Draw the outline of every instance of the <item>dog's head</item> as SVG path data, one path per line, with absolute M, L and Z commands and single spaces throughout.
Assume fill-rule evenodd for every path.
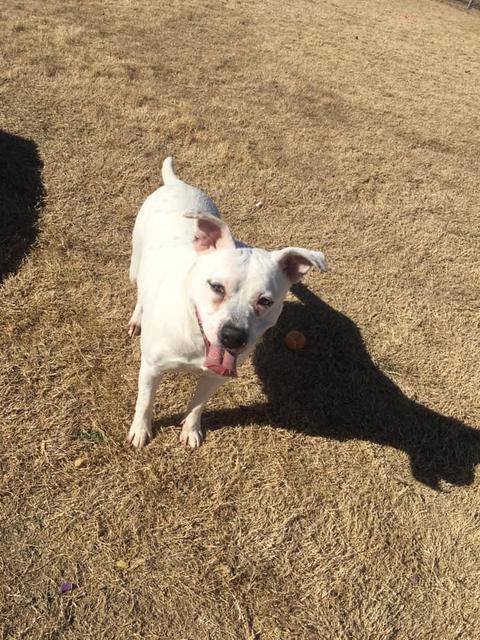
M 203 325 L 204 334 L 210 343 L 236 354 L 253 346 L 266 330 L 275 324 L 282 310 L 284 299 L 291 285 L 300 281 L 313 265 L 324 271 L 328 269 L 323 253 L 292 247 L 270 252 L 265 250 L 236 245 L 228 226 L 221 219 L 203 212 L 186 214 L 195 220 L 195 236 L 194 245 L 199 255 L 192 273 L 190 295 Z

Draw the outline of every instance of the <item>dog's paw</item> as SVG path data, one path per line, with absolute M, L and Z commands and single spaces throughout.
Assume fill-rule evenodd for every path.
M 189 446 L 193 449 L 200 447 L 204 439 L 204 435 L 201 427 L 187 430 L 183 426 L 180 436 L 180 441 L 185 445 Z
M 140 323 L 134 321 L 130 321 L 128 325 L 128 334 L 130 338 L 134 337 L 135 336 L 139 336 L 141 332 L 141 327 Z
M 144 447 L 152 438 L 152 434 L 151 429 L 144 424 L 137 424 L 134 422 L 130 429 L 127 437 L 127 441 L 133 446 L 138 449 Z

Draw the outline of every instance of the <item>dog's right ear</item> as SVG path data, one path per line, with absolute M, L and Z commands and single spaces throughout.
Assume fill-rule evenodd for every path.
M 194 247 L 198 253 L 219 249 L 235 249 L 235 243 L 231 233 L 227 225 L 221 219 L 210 213 L 198 211 L 200 212 L 187 212 L 184 216 L 195 220 L 195 230 Z

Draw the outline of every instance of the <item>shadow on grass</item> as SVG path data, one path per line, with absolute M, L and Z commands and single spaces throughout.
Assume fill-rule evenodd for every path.
M 37 146 L 34 142 L 5 132 L 0 130 L 0 285 L 7 275 L 17 272 L 24 258 L 35 241 L 38 233 L 38 224 L 39 214 L 44 202 L 45 194 L 41 174 L 43 164 L 39 156 Z
M 330 307 L 301 284 L 291 288 L 300 303 L 286 303 L 276 327 L 269 331 L 255 352 L 253 361 L 268 399 L 267 403 L 233 409 L 205 412 L 202 420 L 209 430 L 254 423 L 263 423 L 305 433 L 339 440 L 358 439 L 389 446 L 404 451 L 409 455 L 413 477 L 430 487 L 438 489 L 440 479 L 459 486 L 473 482 L 475 466 L 480 461 L 480 432 L 456 420 L 439 414 L 406 397 L 400 390 L 372 361 L 365 347 L 359 329 L 349 318 Z M 300 329 L 307 337 L 309 347 L 299 353 L 284 348 L 283 336 L 292 329 Z M 173 424 L 171 417 L 155 425 Z

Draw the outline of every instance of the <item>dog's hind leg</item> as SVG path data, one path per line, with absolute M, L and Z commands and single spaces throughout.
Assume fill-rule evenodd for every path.
M 182 430 L 180 436 L 180 440 L 183 444 L 188 445 L 192 448 L 198 448 L 204 439 L 204 433 L 201 426 L 201 415 L 205 404 L 221 385 L 226 382 L 228 378 L 217 376 L 210 374 L 203 374 L 199 381 L 193 397 L 188 405 L 186 418 L 182 422 Z
M 142 309 L 139 299 L 137 298 L 136 306 L 130 319 L 128 325 L 128 334 L 130 338 L 140 335 L 141 331 L 141 327 Z
M 129 272 L 129 278 L 132 284 L 138 288 L 137 280 L 140 264 L 142 240 L 142 224 L 139 216 L 136 221 L 134 228 L 132 240 L 132 253 Z M 131 337 L 139 335 L 141 331 L 141 324 L 142 310 L 137 290 L 137 302 L 133 313 L 128 324 L 128 335 Z
M 132 284 L 136 285 L 141 258 L 146 212 L 144 207 L 142 206 L 135 221 L 132 236 L 132 251 L 129 272 L 129 278 Z

